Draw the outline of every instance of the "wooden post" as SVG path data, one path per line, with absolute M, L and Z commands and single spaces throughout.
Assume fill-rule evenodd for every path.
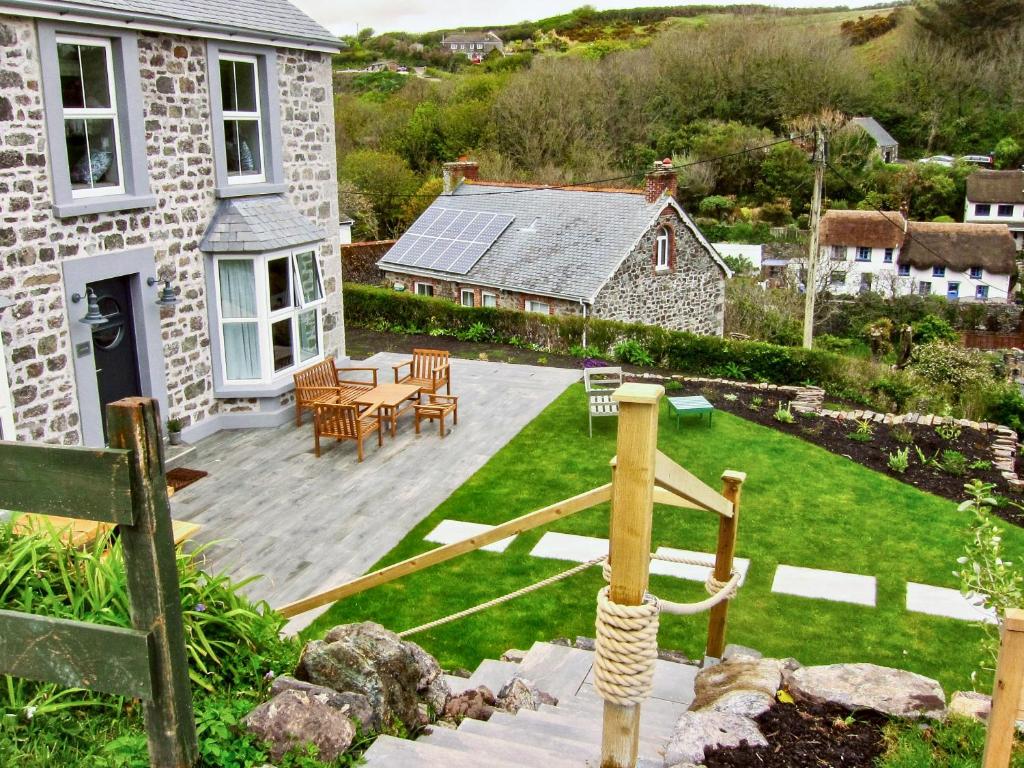
M 156 402 L 149 398 L 127 398 L 107 406 L 110 447 L 131 450 L 130 472 L 135 523 L 131 526 L 120 526 L 131 607 L 133 628 L 150 634 L 150 669 L 152 680 L 152 697 L 145 702 L 145 719 L 151 765 L 163 768 L 189 768 L 197 762 L 198 751 L 180 600 L 180 593 L 163 461 L 163 447 L 159 427 L 160 422 Z
M 992 706 L 988 721 L 988 730 L 982 768 L 1007 768 L 1010 762 L 1017 720 L 1021 718 L 1024 688 L 1024 610 L 1008 609 L 1005 616 L 993 690 Z
M 733 513 L 731 517 L 720 517 L 714 576 L 716 580 L 723 582 L 729 579 L 733 570 L 735 549 L 739 519 L 741 489 L 746 477 L 745 473 L 730 470 L 723 473 L 723 497 L 731 502 Z M 720 659 L 724 652 L 726 636 L 726 625 L 729 600 L 715 605 L 710 612 L 706 655 Z
M 612 565 L 610 598 L 613 602 L 625 605 L 641 605 L 648 587 L 659 401 L 665 390 L 660 385 L 626 384 L 616 390 L 613 397 L 619 404 L 619 419 L 617 441 L 617 461 L 613 478 L 610 530 L 610 561 Z M 618 705 L 605 701 L 603 715 L 602 768 L 634 768 L 637 759 L 641 707 Z

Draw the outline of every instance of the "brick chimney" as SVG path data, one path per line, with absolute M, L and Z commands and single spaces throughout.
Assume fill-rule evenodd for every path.
M 443 194 L 448 195 L 452 195 L 463 179 L 474 181 L 478 180 L 479 172 L 478 163 L 470 160 L 465 156 L 461 156 L 458 161 L 445 163 L 443 165 Z
M 665 192 L 670 196 L 675 196 L 677 189 L 677 175 L 670 158 L 659 161 L 655 161 L 652 170 L 645 175 L 645 198 L 648 203 L 655 203 Z

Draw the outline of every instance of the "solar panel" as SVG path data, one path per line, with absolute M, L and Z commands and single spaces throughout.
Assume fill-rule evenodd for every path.
M 514 220 L 512 215 L 434 206 L 425 211 L 384 257 L 392 263 L 463 274 L 468 272 Z

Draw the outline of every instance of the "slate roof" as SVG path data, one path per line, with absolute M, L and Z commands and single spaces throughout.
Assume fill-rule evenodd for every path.
M 900 251 L 898 262 L 925 269 L 936 266 L 947 266 L 957 271 L 965 272 L 972 267 L 980 266 L 989 272 L 999 274 L 1012 274 L 1016 272 L 1016 245 L 1005 224 L 990 224 L 909 222 L 909 235 Z
M 50 10 L 62 14 L 74 14 L 127 21 L 142 26 L 148 23 L 179 28 L 198 34 L 204 31 L 258 38 L 277 43 L 313 44 L 339 49 L 343 47 L 338 37 L 286 0 L 8 0 L 5 6 L 30 10 Z
M 389 262 L 386 253 L 377 266 L 394 272 L 433 275 L 450 280 L 574 300 L 591 301 L 667 204 L 665 199 L 647 204 L 643 192 L 518 187 L 480 183 L 460 184 L 453 195 L 440 195 L 427 210 L 438 207 L 509 214 L 515 218 L 466 275 L 407 267 Z M 714 259 L 721 264 L 719 257 L 708 244 Z
M 884 218 L 877 211 L 847 210 L 828 210 L 821 219 L 820 242 L 822 246 L 855 246 L 889 248 L 897 248 L 903 243 L 904 235 L 905 219 L 899 212 L 885 212 Z
M 993 170 L 982 170 L 972 173 L 967 180 L 967 199 L 972 202 L 987 203 L 1024 203 L 1024 171 L 1014 170 L 997 171 Z
M 322 229 L 304 217 L 280 195 L 230 198 L 222 200 L 200 244 L 200 250 L 212 253 L 259 253 L 282 249 L 324 240 L 326 236 Z
M 478 42 L 501 43 L 502 41 L 500 37 L 492 31 L 482 32 L 475 32 L 453 33 L 444 35 L 442 39 L 442 43 L 463 43 Z
M 889 146 L 897 146 L 898 142 L 886 130 L 880 123 L 872 117 L 853 117 L 850 122 L 861 128 L 872 137 L 878 146 L 886 147 Z

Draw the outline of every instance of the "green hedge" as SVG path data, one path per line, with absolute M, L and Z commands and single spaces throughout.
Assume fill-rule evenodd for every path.
M 550 316 L 493 308 L 465 307 L 446 299 L 426 297 L 360 284 L 346 283 L 344 288 L 345 320 L 349 326 L 456 336 L 534 346 L 554 353 L 611 356 L 616 344 L 632 339 L 647 352 L 655 365 L 691 375 L 712 375 L 767 381 L 780 384 L 812 383 L 829 387 L 845 387 L 843 359 L 834 353 L 748 341 L 738 341 L 667 330 L 653 326 L 570 316 Z M 588 349 L 582 350 L 585 329 Z

